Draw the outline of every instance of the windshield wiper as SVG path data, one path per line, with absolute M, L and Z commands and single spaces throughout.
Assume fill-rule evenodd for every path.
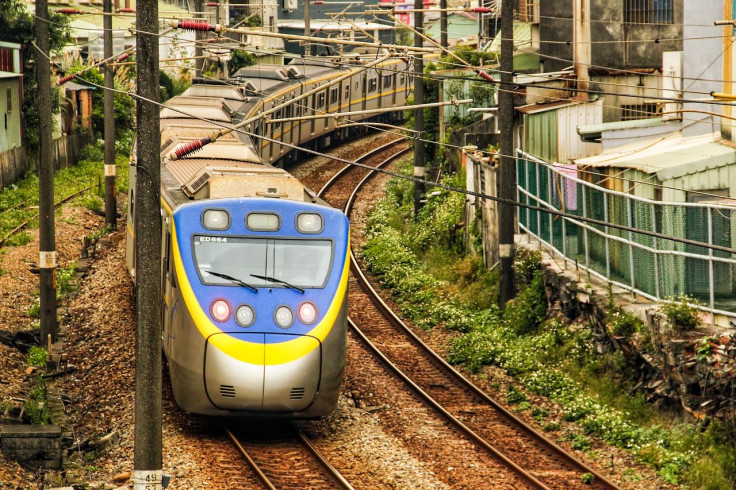
M 300 291 L 302 294 L 306 293 L 304 289 L 293 285 L 285 281 L 281 280 L 268 276 L 254 274 L 250 274 L 251 277 L 254 277 L 259 279 L 266 280 L 277 283 L 282 284 L 288 288 Z
M 259 289 L 243 281 L 242 280 L 226 274 L 209 270 L 204 270 L 204 272 L 208 273 L 214 276 L 222 278 L 230 281 L 239 285 L 250 289 L 257 293 Z

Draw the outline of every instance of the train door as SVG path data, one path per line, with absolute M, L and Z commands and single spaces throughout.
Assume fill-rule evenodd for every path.
M 367 70 L 364 70 L 361 79 L 362 86 L 361 97 L 361 111 L 365 111 L 367 107 L 368 93 Z
M 175 302 L 176 301 L 172 290 L 173 272 L 172 267 L 171 226 L 172 218 L 168 213 L 162 210 L 162 225 L 161 274 L 160 274 L 162 298 L 162 318 L 161 325 L 165 352 L 170 353 L 170 339 L 174 337 L 171 331 L 172 319 L 176 307 Z

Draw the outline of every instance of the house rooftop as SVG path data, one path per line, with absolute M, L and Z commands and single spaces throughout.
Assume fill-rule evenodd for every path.
M 736 149 L 732 143 L 720 137 L 719 132 L 693 137 L 683 137 L 681 131 L 669 135 L 618 147 L 595 156 L 577 159 L 575 163 L 582 167 L 602 168 L 606 167 L 631 168 L 650 174 L 655 174 L 659 180 L 663 181 L 706 170 L 736 163 Z

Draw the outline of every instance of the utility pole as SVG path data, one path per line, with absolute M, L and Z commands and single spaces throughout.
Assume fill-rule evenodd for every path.
M 513 121 L 514 117 L 513 94 L 513 2 L 504 0 L 501 7 L 501 80 L 499 98 L 499 110 L 500 150 L 501 154 L 497 188 L 499 199 L 511 201 L 516 201 L 516 173 L 513 143 Z M 501 201 L 498 206 L 499 268 L 500 275 L 499 296 L 499 302 L 501 309 L 514 295 L 514 277 L 513 272 L 515 217 L 515 207 L 510 203 Z
M 310 0 L 304 0 L 304 24 L 305 22 L 304 36 L 311 37 L 311 30 L 310 7 Z M 304 47 L 304 56 L 311 56 L 311 45 L 309 42 L 305 42 Z
M 588 0 L 574 0 L 574 70 L 578 92 L 576 98 L 583 100 L 588 100 L 589 76 L 588 68 L 591 62 L 590 27 L 590 13 L 588 5 Z
M 195 31 L 195 77 L 197 76 L 201 77 L 202 75 L 204 65 L 203 54 L 203 50 L 202 45 L 204 41 L 204 33 L 200 31 Z M 201 18 L 202 16 L 201 11 L 202 13 L 203 5 L 202 0 L 195 0 L 194 2 L 195 4 L 196 18 Z
M 57 312 L 55 278 L 57 265 L 55 239 L 54 194 L 54 163 L 52 157 L 52 127 L 50 65 L 49 53 L 50 47 L 48 4 L 47 0 L 37 0 L 35 10 L 35 27 L 37 54 L 36 63 L 36 73 L 38 96 L 39 142 L 39 254 L 40 288 L 40 323 L 41 345 L 48 345 L 49 339 L 55 341 L 58 334 Z
M 448 48 L 448 23 L 447 0 L 440 0 L 440 43 L 443 48 Z
M 104 98 L 104 136 L 105 146 L 104 150 L 105 172 L 105 223 L 107 227 L 113 230 L 117 228 L 116 178 L 115 149 L 114 96 L 114 69 L 109 62 L 104 65 L 104 83 L 105 87 Z M 103 16 L 103 25 L 104 37 L 103 42 L 104 58 L 109 60 L 113 55 L 112 6 L 112 0 L 103 0 L 103 11 L 107 14 Z
M 414 142 L 414 177 L 424 180 L 426 163 L 425 146 L 423 141 L 424 133 L 423 108 L 414 109 L 415 129 L 417 131 Z M 423 68 L 423 53 L 417 52 L 414 59 L 414 105 L 422 105 L 424 101 Z M 423 38 L 417 33 L 423 33 L 423 4 L 422 0 L 415 0 L 414 6 L 415 10 L 414 15 L 414 27 L 416 31 L 414 35 L 414 47 L 423 47 Z M 424 184 L 415 181 L 414 186 L 414 213 L 416 218 L 422 206 L 421 199 L 426 192 Z
M 158 490 L 162 488 L 162 413 L 161 294 L 160 268 L 161 252 L 160 162 L 160 142 L 159 107 L 155 104 L 159 99 L 159 73 L 158 0 L 138 0 L 136 11 L 137 103 L 137 137 L 135 203 L 135 227 L 136 231 L 135 252 L 136 276 L 136 348 L 134 459 L 134 490 Z

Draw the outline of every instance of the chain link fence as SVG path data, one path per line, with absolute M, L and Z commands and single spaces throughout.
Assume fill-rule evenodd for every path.
M 570 217 L 559 216 L 519 207 L 519 225 L 521 230 L 534 236 L 570 261 L 604 279 L 655 301 L 673 299 L 685 295 L 697 299 L 707 311 L 736 318 L 736 254 L 710 248 L 578 220 L 574 216 L 595 219 L 636 229 L 733 249 L 736 244 L 736 223 L 731 219 L 736 207 L 720 205 L 654 201 L 604 188 L 579 179 L 574 165 L 550 165 L 520 150 L 517 154 L 518 199 L 521 203 L 564 212 Z

